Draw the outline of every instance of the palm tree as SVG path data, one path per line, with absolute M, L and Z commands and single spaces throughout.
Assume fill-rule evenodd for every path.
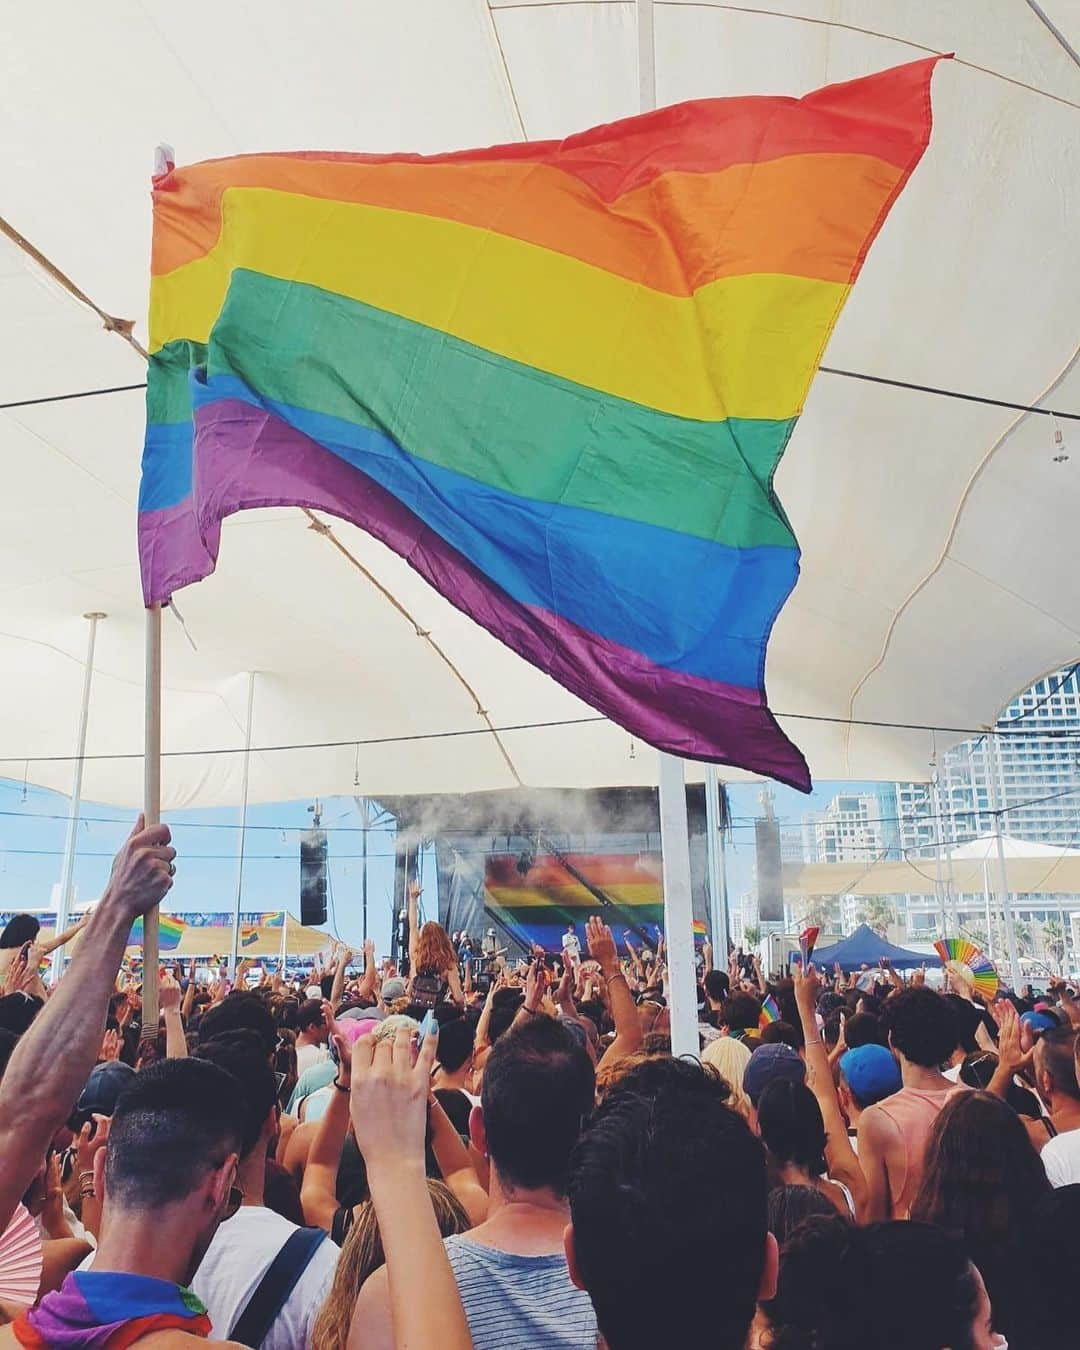
M 835 897 L 824 895 L 816 895 L 807 897 L 807 904 L 803 920 L 804 926 L 817 927 L 826 933 L 837 926 L 837 906 Z
M 1049 919 L 1043 926 L 1043 935 L 1044 943 L 1047 953 L 1057 965 L 1061 969 L 1065 954 L 1065 938 L 1060 924 L 1057 920 Z
M 972 919 L 961 924 L 961 933 L 967 937 L 978 947 L 985 949 L 987 945 L 987 935 L 985 922 L 976 919 Z
M 876 933 L 883 938 L 887 937 L 888 929 L 894 919 L 892 904 L 884 896 L 872 896 L 867 898 L 864 905 L 857 916 L 859 922 L 864 923 Z
M 1024 955 L 1030 954 L 1033 944 L 1031 925 L 1027 921 L 1016 920 L 1014 924 L 1014 932 L 1019 954 Z

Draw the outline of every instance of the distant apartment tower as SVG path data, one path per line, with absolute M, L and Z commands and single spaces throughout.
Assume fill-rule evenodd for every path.
M 938 850 L 992 835 L 990 774 L 996 770 L 998 803 L 1004 808 L 1002 831 L 1019 839 L 1066 848 L 1080 848 L 1080 680 L 1071 667 L 1046 676 L 1007 704 L 997 720 L 996 755 L 985 736 L 963 742 L 939 756 L 937 790 L 931 784 L 897 783 L 895 787 L 900 845 L 909 856 L 932 858 Z M 1040 928 L 1049 921 L 1069 932 L 1068 914 L 1080 908 L 1080 896 L 1054 894 L 1016 897 L 1016 919 L 1034 930 L 1033 953 L 1045 955 L 1045 943 L 1040 941 Z M 913 934 L 935 928 L 941 901 L 926 895 L 908 897 L 908 922 Z M 957 896 L 961 922 L 979 923 L 985 908 L 984 895 Z
M 1007 810 L 1002 822 L 1006 833 L 1034 842 L 1071 847 L 1080 846 L 1080 793 L 1071 792 L 1080 782 L 1080 740 L 1080 678 L 1074 669 L 1047 676 L 1009 703 L 996 722 L 1004 734 L 997 737 L 998 799 Z M 993 829 L 989 783 L 992 755 L 986 737 L 960 743 L 940 757 L 938 767 L 941 825 L 946 844 L 989 835 Z M 896 784 L 901 844 L 905 848 L 933 853 L 938 840 L 932 789 L 926 784 Z
M 897 809 L 893 785 L 887 784 L 872 791 L 850 791 L 837 794 L 823 811 L 807 815 L 803 823 L 801 844 L 806 862 L 841 862 L 882 859 L 898 856 L 899 842 L 896 825 Z

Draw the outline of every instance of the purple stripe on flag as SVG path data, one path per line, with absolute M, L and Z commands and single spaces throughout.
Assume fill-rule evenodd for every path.
M 211 572 L 216 558 L 221 520 L 241 509 L 293 505 L 325 510 L 361 526 L 401 556 L 448 600 L 523 657 L 634 734 L 653 745 L 691 759 L 712 760 L 765 773 L 802 790 L 810 790 L 809 772 L 801 754 L 782 732 L 757 689 L 723 684 L 658 666 L 631 649 L 594 634 L 556 614 L 514 601 L 389 493 L 358 470 L 269 413 L 237 400 L 223 400 L 203 406 L 196 414 L 195 478 L 200 506 L 200 529 L 189 503 L 140 516 L 140 550 L 148 583 L 147 603 Z

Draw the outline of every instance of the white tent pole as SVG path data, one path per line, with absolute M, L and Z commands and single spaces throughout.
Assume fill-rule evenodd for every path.
M 241 795 L 241 812 L 237 856 L 237 870 L 230 970 L 230 977 L 235 980 L 238 961 L 241 902 L 246 836 L 246 821 L 249 787 L 250 754 L 252 738 L 253 706 L 255 686 L 255 673 L 249 671 L 245 727 L 245 748 L 243 761 Z
M 144 819 L 147 826 L 160 822 L 161 780 L 161 718 L 162 628 L 160 604 L 153 604 L 146 609 L 145 657 L 144 803 Z M 143 932 L 143 1032 L 156 1036 L 159 1014 L 159 906 L 154 906 L 144 915 Z
M 659 752 L 659 795 L 664 893 L 665 934 L 671 1002 L 670 1014 L 672 1054 L 699 1054 L 696 989 L 692 926 L 693 921 L 684 768 L 681 758 Z M 636 0 L 639 88 L 639 110 L 644 113 L 656 107 L 654 28 L 653 0 Z
M 107 617 L 103 612 L 89 612 L 82 616 L 90 622 L 82 695 L 76 742 L 76 758 L 70 802 L 61 876 L 58 892 L 58 906 L 55 932 L 58 936 L 66 930 L 70 921 L 74 866 L 77 846 L 77 833 L 80 814 L 85 750 L 94 662 L 97 626 L 99 621 Z M 51 980 L 55 984 L 61 976 L 65 958 L 64 947 L 57 947 L 52 956 Z
M 694 962 L 689 844 L 683 760 L 661 751 L 659 757 L 659 797 L 664 895 L 665 939 L 667 951 L 670 1003 L 671 1044 L 673 1055 L 697 1055 L 700 1049 L 697 1027 L 696 975 Z
M 949 926 L 943 877 L 943 826 L 937 768 L 935 763 L 931 784 L 931 807 L 934 818 L 935 838 L 935 891 L 943 937 L 949 937 Z
M 281 976 L 284 981 L 285 975 L 285 969 L 287 957 L 287 937 L 289 914 L 288 910 L 284 908 L 283 915 L 281 951 Z
M 988 772 L 987 776 L 989 801 L 992 817 L 998 863 L 997 895 L 998 905 L 1002 912 L 1012 988 L 1018 992 L 1020 987 L 1021 975 L 1016 939 L 1014 919 L 1008 885 L 1007 865 L 1001 826 L 1001 800 L 999 795 L 998 772 L 999 761 L 995 735 L 991 733 L 987 735 L 988 760 Z
M 719 961 L 718 969 L 726 969 L 729 929 L 723 853 L 724 843 L 720 827 L 718 770 L 714 764 L 706 765 L 705 778 L 706 835 L 710 907 L 710 936 L 714 952 L 714 961 Z
M 983 865 L 984 895 L 987 935 L 987 955 L 992 961 L 994 954 L 994 941 L 988 861 L 984 858 Z

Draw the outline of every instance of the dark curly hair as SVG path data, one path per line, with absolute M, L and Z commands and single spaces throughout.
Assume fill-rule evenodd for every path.
M 879 1342 L 893 1350 L 971 1350 L 979 1295 L 976 1273 L 960 1242 L 932 1225 L 911 1221 L 891 1221 L 857 1229 L 839 1217 L 811 1217 L 794 1230 L 783 1248 L 776 1297 L 762 1306 L 771 1329 L 766 1344 L 773 1350 L 863 1350 L 875 1341 L 872 1330 L 884 1312 L 889 1318 L 888 1332 Z M 910 1316 L 903 1313 L 915 1297 Z
M 887 1000 L 883 1007 L 882 1022 L 894 1048 L 913 1064 L 928 1068 L 938 1068 L 948 1060 L 958 1045 L 958 1030 L 953 1010 L 943 996 L 923 985 L 909 988 Z

